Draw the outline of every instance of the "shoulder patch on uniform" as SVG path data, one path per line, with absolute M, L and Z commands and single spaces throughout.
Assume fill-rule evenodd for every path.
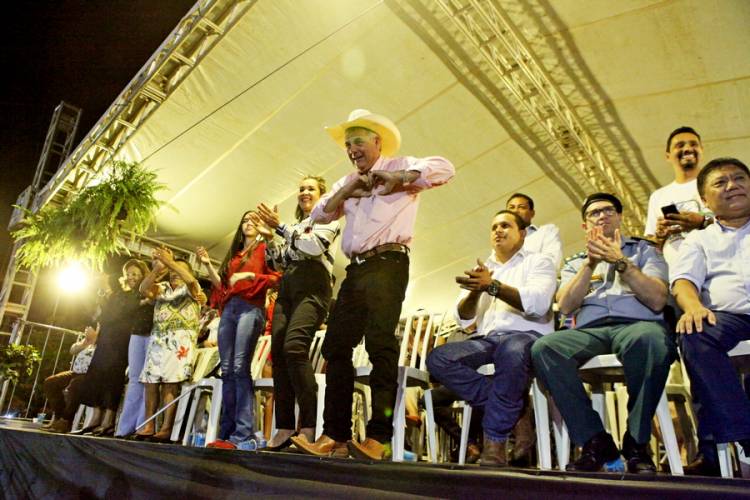
M 575 260 L 588 257 L 587 256 L 587 252 L 586 251 L 582 251 L 567 257 L 564 261 L 564 263 L 568 263 Z
M 639 237 L 631 236 L 629 239 L 634 241 L 635 242 L 643 241 L 652 246 L 656 246 L 656 242 L 648 238 L 644 237 Z M 627 244 L 627 239 L 626 242 Z

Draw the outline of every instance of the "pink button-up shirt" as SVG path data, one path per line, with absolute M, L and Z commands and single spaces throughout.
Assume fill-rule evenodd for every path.
M 406 186 L 406 190 L 384 195 L 377 194 L 383 187 L 377 187 L 371 196 L 360 198 L 347 198 L 336 212 L 326 213 L 323 209 L 334 194 L 358 175 L 356 171 L 342 178 L 333 185 L 332 190 L 321 198 L 312 211 L 311 218 L 317 223 L 328 223 L 346 215 L 346 224 L 342 237 L 342 251 L 348 257 L 365 252 L 377 246 L 388 243 L 398 243 L 408 246 L 412 240 L 418 205 L 418 192 L 447 183 L 456 174 L 452 164 L 444 158 L 435 156 L 423 158 L 406 157 L 388 158 L 380 157 L 370 170 L 383 170 L 390 171 L 411 170 L 420 172 L 420 177 Z

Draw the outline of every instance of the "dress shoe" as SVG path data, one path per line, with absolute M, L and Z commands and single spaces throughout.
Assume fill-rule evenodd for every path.
M 720 477 L 721 473 L 719 465 L 709 460 L 700 452 L 691 463 L 683 467 L 684 475 L 692 475 L 716 477 Z
M 627 471 L 634 474 L 642 474 L 651 475 L 656 474 L 656 468 L 649 451 L 648 443 L 641 444 L 637 443 L 627 430 L 623 438 L 622 454 L 625 459 Z
M 476 443 L 468 443 L 466 452 L 465 463 L 470 464 L 474 464 L 478 462 L 481 456 L 482 452 L 480 446 Z
M 371 438 L 366 438 L 363 442 L 359 443 L 352 441 L 347 442 L 349 453 L 356 458 L 366 460 L 378 460 L 389 459 L 391 455 L 391 450 L 390 443 L 383 444 L 376 440 Z
M 605 464 L 616 461 L 620 458 L 620 454 L 611 436 L 604 430 L 587 441 L 583 447 L 581 457 L 576 461 L 567 465 L 565 470 L 575 472 L 598 472 L 605 468 Z
M 483 449 L 479 460 L 480 466 L 501 467 L 507 467 L 507 460 L 506 441 L 494 441 L 485 436 L 483 443 Z
M 158 432 L 152 435 L 148 440 L 150 442 L 168 444 L 172 443 L 171 439 L 172 429 L 167 430 Z
M 527 400 L 523 410 L 513 430 L 513 434 L 515 438 L 510 459 L 511 464 L 518 467 L 526 467 L 534 465 L 533 455 L 535 450 L 536 436 L 532 418 L 533 414 L 531 406 Z
M 52 426 L 45 430 L 52 433 L 69 433 L 72 426 L 71 422 L 65 419 L 57 419 Z
M 95 425 L 90 425 L 74 431 L 70 431 L 69 434 L 74 435 L 82 435 L 90 433 L 100 426 L 97 424 Z
M 113 436 L 114 432 L 114 425 L 106 427 L 103 427 L 99 426 L 91 432 L 91 435 L 99 437 L 109 437 Z
M 293 444 L 301 451 L 306 454 L 322 457 L 329 456 L 340 458 L 348 458 L 347 443 L 336 441 L 323 433 L 314 443 L 309 442 L 304 435 L 298 435 L 290 438 Z
M 263 451 L 267 451 L 274 452 L 280 451 L 290 447 L 293 443 L 291 438 L 298 435 L 295 433 L 280 444 L 276 446 L 271 446 L 269 445 L 264 448 Z

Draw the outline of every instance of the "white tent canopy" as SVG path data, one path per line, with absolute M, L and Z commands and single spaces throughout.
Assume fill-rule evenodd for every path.
M 304 172 L 324 176 L 330 184 L 352 170 L 344 154 L 329 138 L 322 127 L 343 121 L 353 108 L 366 108 L 389 117 L 399 126 L 403 138 L 402 155 L 443 155 L 455 163 L 457 174 L 452 183 L 421 195 L 405 310 L 426 307 L 437 311 L 452 304 L 458 290 L 452 278 L 489 254 L 489 221 L 511 193 L 521 191 L 535 198 L 537 225 L 551 223 L 560 226 L 566 255 L 583 247 L 579 207 L 583 196 L 595 189 L 574 176 L 554 144 L 531 123 L 521 101 L 491 82 L 489 70 L 434 1 L 385 2 L 372 0 L 260 0 L 251 4 L 234 26 L 125 143 L 118 156 L 144 162 L 168 187 L 166 201 L 177 210 L 163 208 L 158 217 L 158 229 L 151 237 L 184 247 L 205 245 L 217 259 L 224 254 L 242 213 L 262 202 L 277 204 L 286 220 L 292 220 L 298 182 Z M 613 2 L 570 0 L 517 2 L 490 1 L 511 19 L 590 136 L 598 142 L 643 209 L 650 191 L 672 179 L 672 169 L 664 160 L 664 142 L 671 129 L 690 124 L 702 134 L 707 157 L 736 156 L 747 161 L 750 148 L 750 33 L 750 3 L 743 0 L 632 0 Z M 335 272 L 341 279 L 346 259 L 340 252 Z

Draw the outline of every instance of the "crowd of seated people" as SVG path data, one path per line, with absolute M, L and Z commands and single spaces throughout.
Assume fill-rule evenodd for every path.
M 528 400 L 530 382 L 535 376 L 553 399 L 566 422 L 573 442 L 583 450 L 567 470 L 589 472 L 605 469 L 622 457 L 628 473 L 651 474 L 657 471 L 648 447 L 653 417 L 673 362 L 681 355 L 689 373 L 698 414 L 699 455 L 686 469 L 687 473 L 718 475 L 715 443 L 736 442 L 750 452 L 750 403 L 726 354 L 740 341 L 750 339 L 750 172 L 740 160 L 720 157 L 701 168 L 703 150 L 700 135 L 690 127 L 679 127 L 667 138 L 666 159 L 674 170 L 675 181 L 651 194 L 644 237 L 622 234 L 623 205 L 616 193 L 595 192 L 584 199 L 579 210 L 586 248 L 562 262 L 562 242 L 556 225 L 534 226 L 534 199 L 515 192 L 489 222 L 490 255 L 454 280 L 461 289 L 454 312 L 459 325 L 477 330 L 470 338 L 437 346 L 427 356 L 427 366 L 447 405 L 459 398 L 480 409 L 482 435 L 470 452 L 484 466 L 504 467 L 510 463 L 528 463 L 535 439 Z M 243 215 L 221 269 L 215 270 L 205 249 L 196 252 L 208 271 L 219 316 L 217 339 L 223 384 L 223 407 L 219 439 L 208 446 L 234 450 L 255 436 L 253 387 L 249 367 L 254 347 L 268 318 L 264 308 L 268 289 L 280 287 L 271 325 L 276 434 L 271 436 L 269 450 L 284 450 L 293 445 L 301 452 L 318 456 L 387 458 L 395 390 L 394 339 L 389 338 L 398 318 L 408 269 L 409 222 L 389 214 L 396 207 L 413 222 L 417 192 L 449 182 L 453 166 L 443 158 L 384 158 L 379 155 L 396 153 L 401 140 L 396 127 L 385 118 L 357 109 L 339 129 L 329 131 L 358 171 L 338 181 L 330 193 L 321 177 L 305 176 L 300 183 L 295 223 L 283 224 L 277 210 L 263 204 Z M 131 354 L 128 393 L 118 433 L 167 441 L 174 412 L 166 412 L 161 431 L 156 434 L 153 420 L 142 427 L 143 420 L 174 399 L 180 384 L 189 378 L 199 328 L 200 308 L 206 301 L 188 264 L 159 248 L 151 272 L 140 260 L 125 263 L 123 290 L 114 292 L 100 319 L 101 330 L 91 327 L 77 350 L 99 341 L 87 374 L 73 373 L 52 377 L 47 384 L 56 417 L 49 430 L 66 433 L 79 402 L 104 410 L 85 431 L 111 435 L 129 350 Z M 627 427 L 620 450 L 593 409 L 577 370 L 592 357 L 613 352 L 623 365 L 628 395 Z M 331 325 L 322 350 L 328 364 L 324 434 L 315 440 L 317 387 L 308 356 L 311 340 L 325 318 L 331 299 L 334 246 L 341 216 L 349 218 L 341 248 L 352 261 L 330 320 Z M 351 352 L 364 335 L 372 364 L 373 415 L 365 442 L 347 441 L 351 402 Z M 551 307 L 555 301 L 570 327 L 556 330 Z M 418 394 L 409 394 L 408 421 L 418 419 Z M 60 391 L 74 380 L 70 405 L 61 403 Z M 495 374 L 487 378 L 476 369 L 493 363 Z M 367 206 L 364 200 L 387 198 L 388 204 Z M 510 436 L 515 436 L 513 449 L 508 456 Z M 443 417 L 451 435 L 457 430 Z M 156 284 L 167 271 L 170 280 Z

